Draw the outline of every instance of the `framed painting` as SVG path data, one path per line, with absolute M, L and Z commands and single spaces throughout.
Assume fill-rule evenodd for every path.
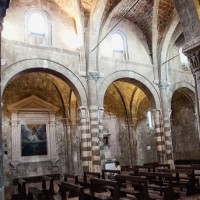
M 34 156 L 47 155 L 47 139 L 46 128 L 46 124 L 22 124 L 21 127 L 21 155 L 22 157 L 27 156 Z

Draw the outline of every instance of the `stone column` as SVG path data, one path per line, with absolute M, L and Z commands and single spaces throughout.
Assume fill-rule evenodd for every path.
M 170 120 L 169 109 L 171 112 L 171 108 L 169 106 L 168 99 L 168 95 L 167 90 L 169 85 L 168 82 L 164 81 L 161 81 L 159 85 L 160 92 L 161 96 L 161 101 L 163 117 L 163 121 L 164 129 L 163 128 L 164 133 L 165 149 L 165 159 L 164 163 L 173 165 L 174 161 L 173 160 L 173 148 L 172 144 L 171 129 Z
M 194 77 L 195 83 L 196 103 L 197 119 L 198 128 L 199 140 L 200 142 L 200 45 L 199 47 L 194 49 L 190 49 L 189 51 L 185 52 L 188 57 L 188 58 L 190 62 L 190 67 L 192 71 Z
M 12 113 L 11 119 L 12 135 L 12 144 L 11 149 L 12 147 L 12 153 L 11 164 L 16 168 L 20 162 L 21 158 L 21 149 L 20 144 L 22 143 L 18 140 L 20 140 L 20 132 L 18 131 L 18 127 L 19 123 L 17 113 Z
M 97 94 L 96 89 L 97 91 L 96 84 L 96 83 L 99 77 L 99 73 L 95 71 L 90 71 L 86 74 L 88 74 L 87 78 L 88 88 L 88 100 L 90 119 L 90 126 L 92 145 L 92 157 L 93 171 L 100 172 L 101 170 L 101 161 L 100 150 L 99 131 L 99 111 L 97 98 Z
M 129 125 L 130 127 L 130 139 L 129 143 L 130 149 L 130 166 L 132 167 L 137 164 L 137 145 L 136 130 L 137 118 L 133 118 L 133 120 L 132 118 Z
M 55 117 L 55 113 L 50 113 L 49 117 L 50 117 L 49 125 L 49 129 L 50 143 L 50 148 L 51 146 L 50 153 L 51 161 L 54 167 L 55 165 L 56 167 L 56 163 L 58 159 L 57 152 L 57 147 L 55 134 L 56 130 L 55 132 L 56 126 Z
M 104 108 L 99 108 L 99 139 L 100 153 L 101 167 L 104 168 L 105 166 L 105 154 L 104 150 L 103 135 L 103 120 Z
M 158 163 L 163 164 L 165 159 L 165 143 L 163 133 L 163 122 L 160 110 L 152 110 L 153 118 L 154 118 L 155 130 L 156 141 L 157 151 L 157 159 Z
M 4 192 L 3 175 L 3 155 L 2 138 L 2 109 L 0 105 L 0 199 L 4 200 Z M 0 67 L 1 65 L 1 33 L 3 29 L 3 20 L 6 14 L 6 10 L 9 6 L 10 2 L 10 0 L 1 0 L 0 3 Z M 0 103 L 2 103 L 2 99 L 0 99 Z M 1 90 L 1 85 L 0 87 L 0 92 Z M 1 80 L 1 76 L 0 78 Z
M 83 171 L 92 171 L 92 149 L 91 136 L 90 132 L 89 117 L 89 113 L 87 107 L 82 106 L 77 110 L 79 110 L 80 122 L 81 141 L 81 157 L 83 169 Z

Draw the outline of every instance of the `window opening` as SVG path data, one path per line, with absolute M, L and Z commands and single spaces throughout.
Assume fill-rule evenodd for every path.
M 44 36 L 45 34 L 45 21 L 44 17 L 40 14 L 36 12 L 34 13 L 32 13 L 29 19 L 28 24 L 28 29 L 31 34 L 36 34 Z
M 124 52 L 124 42 L 123 38 L 120 34 L 116 33 L 115 32 L 112 36 L 112 45 L 113 51 L 119 52 L 122 53 Z
M 181 65 L 182 67 L 186 67 L 187 69 L 188 65 L 188 60 L 187 56 L 184 55 L 182 51 L 182 46 L 179 50 L 180 57 Z
M 154 128 L 154 123 L 152 113 L 153 112 L 149 111 L 148 110 L 147 115 L 149 127 L 150 128 Z

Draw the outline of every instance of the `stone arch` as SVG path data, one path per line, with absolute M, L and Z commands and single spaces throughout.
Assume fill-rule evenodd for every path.
M 169 50 L 170 44 L 169 46 L 171 39 L 172 41 L 173 34 L 179 23 L 179 19 L 177 14 L 174 14 L 174 17 L 172 23 L 170 23 L 170 25 L 166 31 L 165 36 L 162 42 L 162 45 L 160 49 L 162 53 L 159 55 L 161 56 L 160 59 L 160 67 L 161 65 L 160 72 L 160 78 L 161 80 L 165 80 L 166 78 L 166 69 L 168 65 L 168 62 L 167 62 Z
M 177 83 L 174 87 L 172 91 L 172 96 L 170 100 L 171 106 L 170 118 L 171 124 L 170 122 L 172 140 L 173 150 L 174 159 L 177 160 L 198 159 L 199 155 L 199 138 L 197 126 L 197 116 L 195 110 L 196 105 L 195 104 L 195 93 L 194 88 L 186 83 Z M 192 142 L 188 143 L 188 141 L 189 140 Z
M 193 102 L 194 104 L 195 102 L 195 87 L 189 83 L 185 82 L 180 82 L 178 83 L 172 85 L 174 86 L 171 86 L 169 93 L 169 98 L 171 103 L 171 100 L 174 93 L 178 90 L 180 90 L 184 92 L 184 93 L 188 95 Z
M 4 90 L 9 83 L 14 77 L 19 75 L 20 74 L 28 72 L 36 72 L 34 71 L 40 72 L 44 72 L 49 73 L 56 76 L 60 78 L 68 84 L 73 90 L 77 98 L 78 105 L 87 106 L 87 96 L 85 88 L 83 84 L 79 78 L 73 72 L 63 65 L 57 62 L 45 59 L 40 59 L 36 58 L 34 59 L 27 59 L 19 61 L 5 68 L 2 73 L 2 80 L 1 84 L 2 88 L 1 93 L 2 96 Z
M 117 80 L 124 80 L 135 84 L 142 89 L 149 98 L 149 102 L 150 101 L 153 108 L 160 108 L 160 98 L 158 92 L 150 80 L 149 80 L 143 76 L 133 71 L 128 70 L 125 70 L 121 71 L 115 72 L 107 76 L 102 82 L 99 88 L 98 99 L 98 103 L 100 107 L 103 107 L 104 97 L 106 91 L 109 85 L 113 82 Z

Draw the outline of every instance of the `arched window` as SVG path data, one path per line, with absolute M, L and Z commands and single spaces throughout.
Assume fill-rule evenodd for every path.
M 112 36 L 112 45 L 113 51 L 116 51 L 122 53 L 124 52 L 124 43 L 123 38 L 120 34 L 116 33 L 115 32 Z
M 181 65 L 183 68 L 188 68 L 188 63 L 189 65 L 188 58 L 183 54 L 182 50 L 182 47 L 180 47 L 179 50 L 180 59 Z
M 50 46 L 51 44 L 51 22 L 50 18 L 47 13 L 41 10 L 37 9 L 29 9 L 26 14 L 25 23 L 25 41 L 34 45 L 46 46 Z
M 28 29 L 31 34 L 36 34 L 45 35 L 45 21 L 44 16 L 37 12 L 35 14 L 35 12 L 31 14 L 28 20 Z
M 114 31 L 111 36 L 111 42 L 113 54 L 113 57 L 117 59 L 127 59 L 128 57 L 127 49 L 126 38 L 124 34 L 120 31 Z

